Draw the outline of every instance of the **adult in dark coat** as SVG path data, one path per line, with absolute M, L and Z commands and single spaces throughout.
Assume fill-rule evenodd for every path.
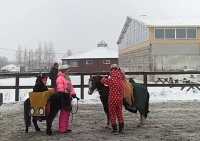
M 59 67 L 58 63 L 54 63 L 53 67 L 51 69 L 49 75 L 50 80 L 51 78 L 51 86 L 52 88 L 56 88 L 56 82 L 58 71 L 58 67 Z
M 36 80 L 35 85 L 33 88 L 33 92 L 39 92 L 48 91 L 48 87 L 46 85 L 48 76 L 47 78 L 47 75 L 43 74 L 41 75 L 39 75 Z

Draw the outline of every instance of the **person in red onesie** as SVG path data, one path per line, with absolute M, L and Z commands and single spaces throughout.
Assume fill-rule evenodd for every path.
M 119 133 L 122 133 L 124 128 L 124 119 L 122 110 L 123 100 L 123 78 L 124 76 L 119 67 L 115 64 L 114 64 L 112 65 L 111 66 L 111 70 L 110 75 L 108 78 L 104 78 L 101 80 L 103 84 L 109 86 L 109 96 L 108 101 L 109 111 L 109 115 L 111 120 L 112 128 L 113 128 L 112 133 L 116 134 L 117 132 L 117 125 L 116 120 L 118 120 L 119 128 Z

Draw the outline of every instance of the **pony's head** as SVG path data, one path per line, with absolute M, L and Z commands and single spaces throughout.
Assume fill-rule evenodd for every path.
M 90 76 L 88 84 L 89 85 L 88 94 L 90 95 L 94 94 L 93 93 L 98 87 L 101 83 L 100 80 L 101 82 L 102 76 L 98 75 L 95 76 Z

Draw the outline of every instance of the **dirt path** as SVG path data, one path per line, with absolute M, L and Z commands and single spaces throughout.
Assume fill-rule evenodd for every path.
M 24 133 L 23 108 L 22 104 L 19 109 L 15 111 L 7 112 L 2 112 L 0 118 L 0 141 L 65 141 L 162 141 L 200 141 L 200 102 L 170 102 L 166 103 L 160 103 L 150 104 L 150 113 L 145 125 L 142 127 L 138 128 L 137 125 L 139 123 L 138 119 L 139 115 L 129 113 L 125 111 L 125 119 L 126 123 L 125 130 L 125 134 L 121 135 L 112 135 L 110 130 L 103 127 L 106 121 L 104 113 L 101 105 L 79 105 L 79 112 L 75 116 L 73 120 L 73 131 L 70 133 L 61 135 L 57 131 L 58 118 L 54 121 L 53 128 L 53 135 L 48 137 L 45 133 L 45 123 L 38 123 L 41 128 L 42 132 L 35 132 L 31 126 L 29 134 Z

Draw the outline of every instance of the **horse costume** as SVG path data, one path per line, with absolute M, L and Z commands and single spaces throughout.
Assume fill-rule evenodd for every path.
M 52 133 L 51 127 L 54 119 L 58 112 L 61 108 L 60 102 L 60 98 L 58 94 L 52 94 L 48 92 L 34 92 L 31 97 L 26 99 L 24 102 L 24 117 L 25 125 L 26 127 L 25 132 L 28 133 L 28 128 L 31 124 L 31 118 L 32 116 L 32 121 L 34 125 L 36 131 L 40 131 L 40 129 L 38 126 L 37 121 L 40 120 L 38 121 L 46 120 L 46 126 L 47 124 L 46 133 L 49 135 L 53 134 Z M 41 108 L 45 110 L 42 111 Z M 37 102 L 40 101 L 39 103 Z M 39 104 L 39 108 L 38 106 Z
M 126 110 L 133 113 L 137 113 L 138 110 L 140 114 L 140 124 L 137 126 L 141 126 L 143 123 L 144 118 L 148 118 L 147 117 L 149 110 L 149 94 L 147 90 L 147 88 L 140 84 L 136 83 L 135 83 L 133 79 L 129 79 L 129 81 L 132 85 L 133 86 L 134 100 L 134 104 L 130 106 L 130 105 L 125 102 L 123 104 Z M 104 111 L 107 117 L 107 125 L 108 127 L 110 123 L 109 114 L 108 103 L 108 99 L 109 87 L 106 86 L 101 83 L 101 80 L 103 77 L 99 75 L 95 75 L 97 76 L 91 76 L 89 80 L 89 85 L 88 94 L 91 95 L 96 89 L 99 93 L 100 97 L 100 99 L 103 105 Z

